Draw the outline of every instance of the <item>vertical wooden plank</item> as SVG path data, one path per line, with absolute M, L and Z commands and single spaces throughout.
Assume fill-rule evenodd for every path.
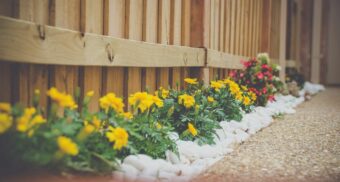
M 31 105 L 32 101 L 32 96 L 35 89 L 39 89 L 43 94 L 40 100 L 41 107 L 45 107 L 47 104 L 47 98 L 43 95 L 46 93 L 48 86 L 48 67 L 44 65 L 39 65 L 25 64 L 19 63 L 21 64 L 14 64 L 14 67 L 12 67 L 13 76 L 18 78 L 12 78 L 18 81 L 16 82 L 12 82 L 13 86 L 14 100 L 17 101 L 24 105 Z M 29 1 L 17 0 L 13 6 L 14 10 L 13 15 L 17 18 L 35 22 L 41 24 L 49 24 L 49 0 L 39 1 Z
M 191 0 L 182 0 L 182 39 L 182 45 L 185 46 L 190 46 L 190 27 L 191 9 L 190 11 L 191 5 Z M 190 71 L 190 69 L 185 67 L 183 67 L 181 71 L 181 88 L 183 88 L 185 87 L 184 78 L 189 77 Z
M 220 3 L 220 14 L 219 29 L 220 27 L 219 35 L 220 33 L 219 38 L 219 51 L 224 52 L 225 47 L 225 43 L 224 40 L 226 35 L 225 28 L 225 19 L 226 15 L 225 4 L 226 3 L 225 0 L 222 0 Z
M 225 26 L 224 30 L 225 28 L 224 45 L 224 52 L 228 52 L 229 54 L 230 50 L 230 40 L 231 24 L 231 0 L 226 0 L 225 5 Z
M 321 56 L 320 71 L 320 83 L 322 84 L 326 84 L 327 80 L 326 80 L 328 64 L 328 53 L 327 55 L 328 47 L 328 39 L 329 33 L 328 35 L 329 30 L 329 26 L 330 2 L 329 0 L 324 0 L 322 6 L 322 23 L 321 28 L 322 26 L 321 35 L 321 52 L 322 58 Z
M 236 36 L 236 32 L 235 34 L 236 30 L 236 2 L 235 0 L 231 0 L 231 19 L 230 32 L 231 30 L 230 35 L 230 47 L 229 52 L 233 54 L 235 54 L 235 48 Z
M 172 4 L 173 20 L 171 26 L 172 35 L 171 39 L 173 44 L 176 45 L 181 45 L 182 36 L 181 38 L 182 32 L 182 24 L 181 20 L 182 12 L 182 0 L 176 0 L 172 1 L 173 5 Z M 172 80 L 171 87 L 175 89 L 178 84 L 179 89 L 181 86 L 181 68 L 177 67 L 173 67 L 175 68 L 172 68 Z
M 148 42 L 157 43 L 157 35 L 158 15 L 158 1 L 156 0 L 147 0 L 149 1 L 144 1 L 144 15 L 145 19 L 143 20 L 144 24 L 143 36 L 144 41 Z M 145 68 L 145 85 L 141 86 L 153 93 L 156 89 L 156 68 Z
M 96 1 L 88 0 L 81 0 L 81 31 L 90 33 L 103 34 L 103 27 L 104 19 L 103 21 L 104 4 L 103 0 Z M 91 101 L 88 106 L 90 111 L 98 111 L 98 101 L 102 93 L 102 68 L 98 66 L 94 66 L 92 67 L 82 67 L 80 71 L 80 83 L 82 90 L 82 95 L 86 94 L 86 92 L 93 90 L 94 94 Z
M 13 81 L 12 79 L 11 81 L 11 71 L 12 63 L 4 62 L 3 63 L 4 60 L 3 59 L 0 63 L 0 83 L 1 87 L 0 92 L 0 102 L 9 102 L 13 101 L 11 99 L 13 95 L 11 89 L 11 85 Z M 0 15 L 12 17 L 14 16 L 13 7 L 14 9 L 14 4 L 12 0 L 1 0 L 0 3 Z
M 243 48 L 245 39 L 244 36 L 244 32 L 245 28 L 244 30 L 245 18 L 245 0 L 240 0 L 241 5 L 240 12 L 240 37 L 239 42 L 240 40 L 239 47 L 239 55 L 244 55 L 244 46 Z
M 169 44 L 170 42 L 170 0 L 160 0 L 159 3 L 159 13 L 160 19 L 159 17 L 158 36 L 158 42 L 162 44 Z M 169 68 L 159 68 L 158 71 L 158 82 L 157 84 L 159 88 L 160 86 L 166 88 L 169 86 Z
M 214 7 L 214 42 L 213 47 L 214 45 L 213 49 L 216 50 L 220 50 L 219 47 L 220 25 L 220 0 L 215 0 Z
M 285 76 L 286 56 L 286 36 L 287 14 L 287 0 L 281 0 L 280 11 L 280 46 L 279 59 L 279 63 L 281 67 L 280 74 L 280 78 L 283 82 L 285 80 Z M 320 43 L 318 39 L 318 44 Z M 320 15 L 321 17 L 321 13 L 320 11 Z M 320 38 L 320 37 L 321 36 L 317 37 Z M 320 50 L 321 49 L 317 50 L 320 51 Z
M 321 59 L 320 53 L 321 47 L 320 43 L 321 39 L 321 28 L 322 22 L 321 24 L 322 18 L 322 6 L 323 4 L 321 0 L 314 0 L 313 15 L 313 19 L 312 48 L 312 59 L 311 64 L 312 62 L 311 69 L 311 81 L 314 83 L 320 83 L 320 57 Z
M 126 38 L 125 23 L 125 0 L 105 0 L 104 11 L 104 34 L 106 35 L 113 36 L 121 38 Z M 124 75 L 125 75 L 123 67 L 107 67 L 103 69 L 103 93 L 114 92 L 117 96 L 122 97 L 124 96 Z
M 213 49 L 215 48 L 215 2 L 216 2 L 215 0 L 211 0 L 210 5 L 210 48 Z
M 125 2 L 129 3 L 125 6 L 128 11 L 126 12 L 126 16 L 128 19 L 127 28 L 128 34 L 128 38 L 134 40 L 142 40 L 142 35 L 143 35 L 142 31 L 143 27 L 142 25 L 143 15 L 143 0 L 130 0 Z M 141 91 L 141 69 L 139 68 L 128 68 L 128 88 L 126 97 L 133 93 L 139 91 Z
M 240 40 L 241 24 L 241 1 L 237 0 L 239 1 L 236 1 L 236 20 L 235 27 L 236 25 L 235 38 L 235 54 L 240 55 Z
M 272 6 L 271 8 L 272 1 L 270 0 L 263 0 L 263 9 L 261 19 L 262 19 L 261 30 L 261 47 L 260 51 L 263 52 L 269 52 L 270 46 L 270 36 L 271 18 L 271 14 Z
M 80 0 L 51 0 L 50 11 L 50 21 L 51 25 L 69 29 L 76 30 L 80 30 Z M 50 86 L 56 86 L 59 90 L 64 91 L 68 93 L 73 94 L 75 90 L 79 85 L 79 74 L 78 76 L 79 66 L 53 66 L 51 75 L 50 80 Z
M 204 20 L 203 37 L 204 35 L 203 42 L 203 46 L 207 48 L 210 48 L 211 44 L 210 45 L 211 35 L 211 14 L 211 0 L 205 0 L 204 3 Z M 204 86 L 205 85 L 209 85 L 210 77 L 210 69 L 206 67 L 204 67 L 202 71 L 202 77 Z
M 249 44 L 249 40 L 248 33 L 250 29 L 249 26 L 251 22 L 249 21 L 250 15 L 250 2 L 249 0 L 245 0 L 245 15 L 244 19 L 245 17 L 244 23 L 245 21 L 244 26 L 244 38 L 243 55 L 245 56 L 249 56 L 248 50 Z
M 255 52 L 256 50 L 255 54 L 257 54 L 259 51 L 260 34 L 260 13 L 262 12 L 260 8 L 261 2 L 262 1 L 257 1 L 256 6 L 256 11 L 257 9 L 256 14 L 256 35 L 255 33 L 256 37 L 256 42 L 254 46 L 255 46 Z

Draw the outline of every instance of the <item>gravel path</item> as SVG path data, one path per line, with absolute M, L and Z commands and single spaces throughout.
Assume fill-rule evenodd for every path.
M 328 88 L 327 90 L 318 94 L 309 101 L 302 104 L 297 108 L 297 113 L 292 115 L 285 115 L 283 119 L 279 119 L 269 126 L 253 136 L 243 144 L 238 147 L 235 151 L 214 165 L 204 173 L 192 181 L 279 181 L 340 181 L 340 88 Z

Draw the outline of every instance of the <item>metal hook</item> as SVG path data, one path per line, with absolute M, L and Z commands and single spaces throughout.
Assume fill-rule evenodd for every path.
M 111 64 L 114 60 L 113 50 L 111 44 L 112 43 L 108 43 L 106 46 L 106 50 L 108 54 L 108 58 Z
M 43 25 L 38 25 L 39 38 L 43 40 L 45 40 L 46 36 L 45 35 L 45 26 Z

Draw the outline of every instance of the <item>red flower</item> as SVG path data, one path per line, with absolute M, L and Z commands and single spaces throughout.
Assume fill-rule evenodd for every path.
M 262 90 L 262 93 L 265 94 L 267 93 L 267 88 L 265 86 Z
M 234 78 L 236 75 L 236 71 L 232 70 L 229 74 L 230 77 Z
M 258 74 L 257 72 L 257 78 L 259 79 L 263 79 L 264 76 L 263 73 L 259 72 Z
M 260 67 L 263 69 L 267 69 L 268 71 L 269 67 L 267 64 L 264 64 Z
M 246 68 L 250 67 L 251 65 L 251 61 L 247 61 L 241 60 L 241 62 L 245 67 Z
M 275 101 L 275 99 L 274 95 L 269 95 L 268 98 L 268 100 L 272 102 L 273 101 Z

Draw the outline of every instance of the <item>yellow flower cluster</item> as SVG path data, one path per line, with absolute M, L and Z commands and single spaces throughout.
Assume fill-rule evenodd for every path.
M 136 93 L 131 95 L 128 100 L 130 105 L 132 105 L 137 108 L 143 113 L 147 110 L 154 104 L 158 107 L 163 107 L 163 101 L 157 96 L 152 95 L 147 93 L 148 92 L 138 92 Z
M 0 103 L 0 134 L 4 133 L 5 132 L 12 126 L 13 122 L 13 120 L 11 116 L 10 117 L 11 105 L 8 103 Z
M 184 81 L 189 84 L 193 85 L 197 85 L 198 83 L 197 79 L 195 78 L 185 78 Z
M 218 80 L 219 81 L 211 81 L 211 82 L 210 86 L 216 90 L 214 91 L 220 91 L 220 89 L 225 87 L 225 85 L 222 81 Z
M 76 109 L 78 107 L 73 98 L 71 95 L 59 92 L 55 87 L 53 87 L 48 90 L 47 95 L 51 97 L 51 99 L 57 103 L 58 103 L 59 106 L 72 109 Z
M 248 93 L 250 94 L 251 98 L 252 101 L 255 102 L 257 98 L 256 94 L 254 92 L 250 91 Z
M 208 102 L 212 103 L 213 102 L 215 101 L 213 97 L 209 96 L 207 98 Z
M 187 109 L 192 107 L 193 105 L 194 107 L 195 101 L 194 97 L 186 94 L 182 94 L 184 95 L 180 95 L 178 98 L 178 102 L 179 104 L 183 104 Z
M 126 112 L 122 113 L 122 116 L 126 119 L 128 120 L 133 118 L 133 114 L 130 112 Z
M 105 112 L 109 112 L 108 111 L 111 107 L 115 112 L 119 113 L 123 113 L 124 111 L 124 104 L 122 98 L 116 97 L 117 96 L 113 93 L 108 93 L 108 94 L 100 98 L 99 101 L 100 108 L 105 110 Z
M 194 136 L 196 136 L 198 132 L 197 131 L 197 130 L 194 126 L 193 124 L 189 123 L 188 124 L 188 131 Z
M 20 132 L 26 133 L 27 131 L 28 136 L 32 136 L 34 132 L 35 127 L 40 125 L 41 124 L 46 123 L 46 120 L 40 114 L 36 114 L 36 109 L 32 107 L 28 108 L 25 108 L 23 115 L 17 119 L 17 130 Z
M 59 147 L 59 149 L 61 152 L 72 156 L 76 156 L 79 152 L 79 150 L 77 144 L 73 142 L 70 138 L 63 136 L 59 136 L 57 139 L 57 143 Z
M 251 100 L 249 97 L 245 96 L 244 98 L 243 96 L 243 104 L 246 106 L 250 105 L 252 101 Z
M 7 113 L 9 113 L 11 110 L 11 105 L 8 103 L 0 102 L 0 111 Z
M 158 96 L 160 92 L 161 95 L 161 98 L 164 99 L 166 99 L 169 95 L 169 90 L 167 90 L 162 87 L 160 87 L 158 92 L 157 90 L 155 93 L 156 96 Z
M 123 147 L 127 146 L 128 142 L 128 138 L 129 136 L 127 132 L 124 128 L 119 128 L 121 127 L 114 128 L 111 126 L 109 126 L 109 129 L 107 133 L 106 131 L 106 136 L 110 142 L 114 142 L 114 144 L 113 148 L 117 150 L 121 150 Z

